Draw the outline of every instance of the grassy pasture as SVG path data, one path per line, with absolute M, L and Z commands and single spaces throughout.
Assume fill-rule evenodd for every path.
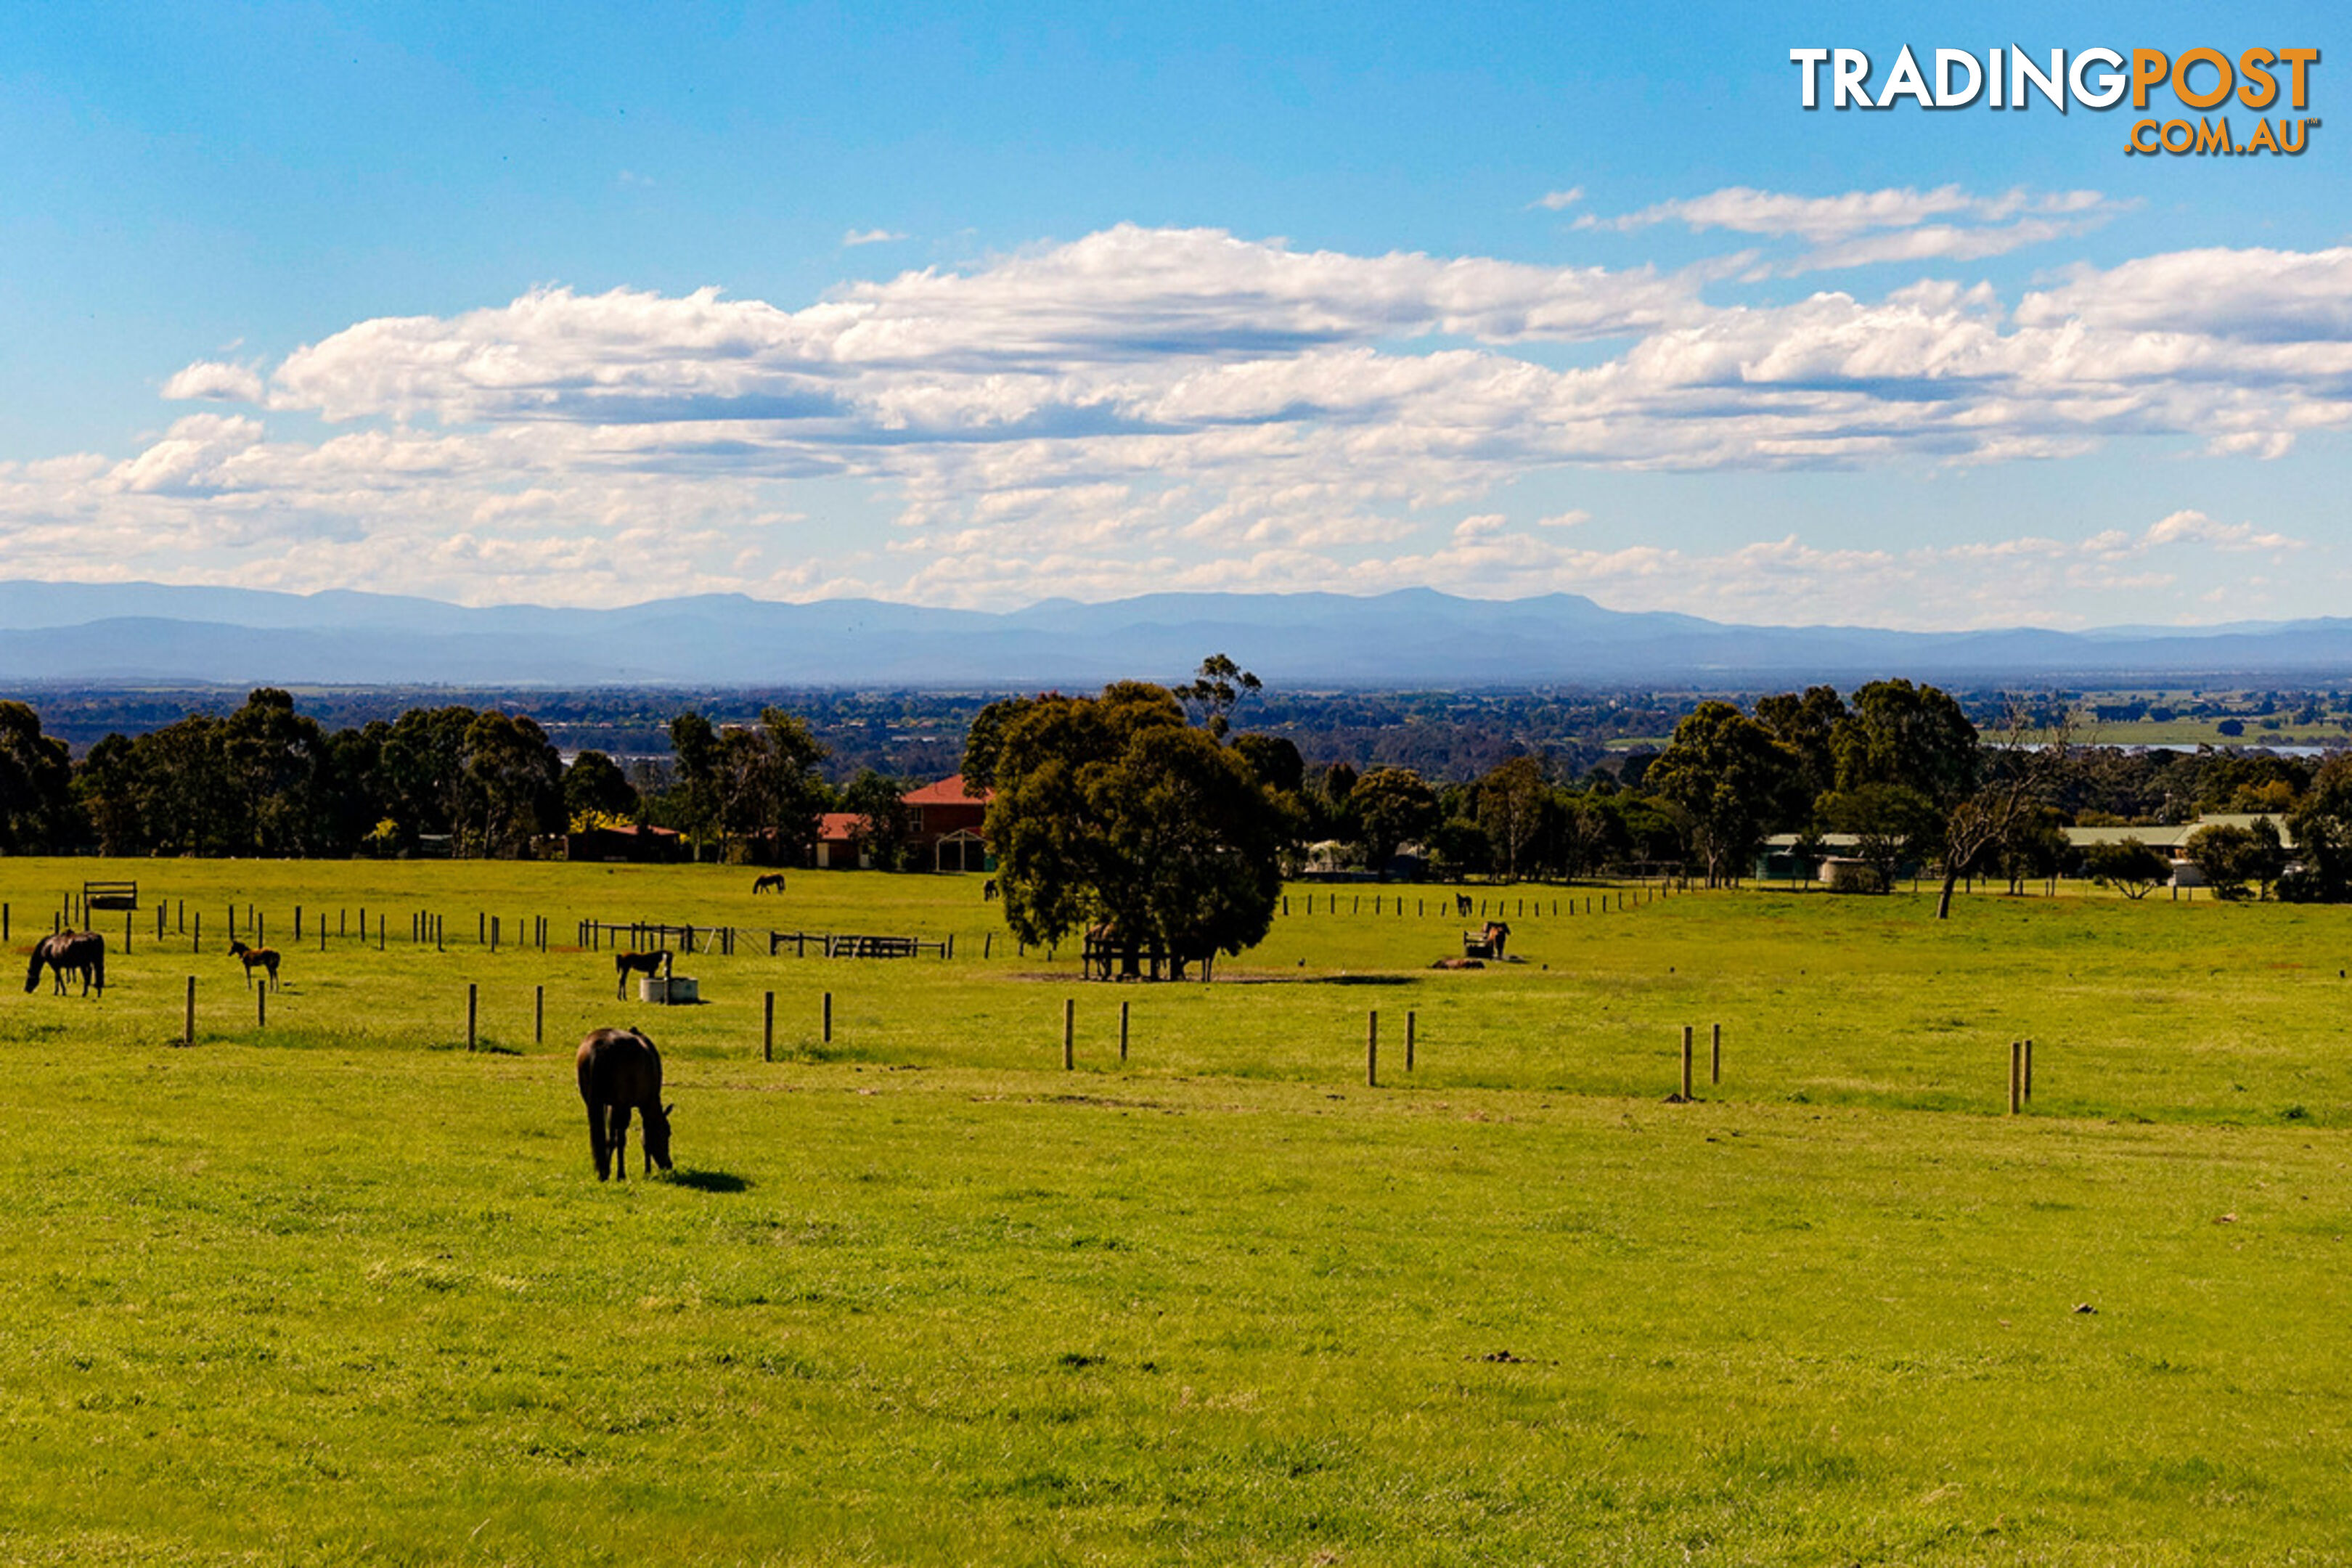
M 749 871 L 551 866 L 3 861 L 17 950 L 83 879 L 126 876 L 205 916 L 205 952 L 138 930 L 102 1003 L 10 993 L 0 1026 L 5 1422 L 0 1559 L 39 1562 L 2258 1563 L 2346 1559 L 2346 1128 L 2352 1082 L 2339 1042 L 2352 921 L 2345 910 L 1976 896 L 1938 928 L 1925 899 L 1849 900 L 1755 889 L 1568 914 L 1596 889 L 1543 889 L 1544 915 L 1508 913 L 1524 965 L 1433 974 L 1465 924 L 1451 910 L 1305 914 L 1303 888 L 1265 946 L 1205 986 L 1078 985 L 1073 953 L 980 956 L 979 879 L 795 874 L 783 899 L 751 897 Z M 476 912 L 545 917 L 564 949 L 582 916 L 957 936 L 953 962 L 691 957 L 709 1005 L 663 1010 L 614 1002 L 606 955 L 475 947 Z M 584 1027 L 635 1020 L 661 1043 L 677 1106 L 677 1179 L 597 1186 L 567 1058 Z M 227 904 L 257 904 L 287 960 L 264 1031 L 225 942 Z M 2034 1114 L 2004 1117 L 2009 1039 L 2037 1038 Z M 1668 1106 L 1685 1022 L 1698 1026 L 1702 1104 Z M 364 905 L 393 925 L 384 952 L 311 923 Z M 1381 1012 L 1382 1086 L 1363 1085 L 1365 1013 Z M 448 952 L 406 942 L 415 909 L 443 915 Z M 188 973 L 199 975 L 198 1047 L 175 1048 Z M 1064 997 L 1078 997 L 1078 1072 L 1060 1071 Z M 480 986 L 483 1053 L 462 1050 L 466 984 Z M 1725 1025 L 1726 1082 L 1706 1086 L 1706 1026 Z M 773 990 L 779 1061 L 760 1060 L 761 993 Z M 531 987 L 547 986 L 547 1044 L 531 1040 Z M 1130 1005 L 1131 1059 L 1116 1060 L 1118 1004 Z M 1418 1024 L 1417 1070 L 1402 1070 L 1405 1010 Z

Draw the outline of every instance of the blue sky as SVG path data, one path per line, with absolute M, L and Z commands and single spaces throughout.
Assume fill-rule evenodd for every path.
M 11 9 L 0 38 L 0 574 L 404 591 L 469 602 L 612 603 L 710 588 L 785 598 L 851 594 L 990 607 L 1187 587 L 1368 592 L 1416 584 L 1500 598 L 1556 590 L 1738 620 L 1949 626 L 2206 622 L 2337 613 L 2351 568 L 2338 526 L 2352 467 L 2352 256 L 2334 6 L 1570 6 L 594 7 L 275 5 Z M 1916 50 L 2318 47 L 2300 157 L 2127 156 L 2130 110 L 1802 110 L 1792 47 L 1866 49 L 1879 86 L 1904 45 Z M 2226 104 L 2241 141 L 2262 115 Z

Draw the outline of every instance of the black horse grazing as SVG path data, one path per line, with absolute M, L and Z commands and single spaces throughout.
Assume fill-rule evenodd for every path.
M 101 997 L 105 987 L 104 963 L 105 941 L 100 933 L 66 931 L 43 938 L 32 951 L 25 989 L 29 994 L 37 989 L 43 964 L 50 966 L 57 995 L 66 994 L 66 978 L 68 973 L 79 973 L 83 983 L 82 995 L 89 995 L 93 985 Z
M 1001 895 L 997 879 L 990 878 L 983 882 L 983 903 L 993 901 Z
M 1457 918 L 1467 918 L 1473 914 L 1473 900 L 1468 894 L 1456 894 Z
M 634 973 L 651 977 L 657 973 L 666 979 L 669 976 L 672 955 L 667 949 L 642 952 L 615 952 L 614 959 L 616 976 L 616 999 L 625 999 L 628 977 Z
M 785 877 L 782 871 L 760 875 L 755 878 L 752 891 L 754 896 L 766 891 L 772 891 L 781 894 L 786 889 Z
M 233 939 L 228 949 L 230 955 L 239 958 L 243 963 L 249 990 L 253 984 L 253 971 L 259 967 L 267 972 L 267 984 L 271 988 L 278 988 L 278 967 L 281 956 L 278 951 L 265 947 L 257 949 L 249 947 L 241 941 Z
M 587 1110 L 593 1152 L 601 1182 L 616 1173 L 625 1182 L 626 1134 L 633 1110 L 643 1113 L 645 1172 L 648 1174 L 656 1163 L 665 1171 L 671 1170 L 669 1108 L 661 1102 L 662 1066 L 656 1046 L 635 1027 L 626 1029 L 599 1028 L 586 1036 L 576 1051 L 577 1083 Z

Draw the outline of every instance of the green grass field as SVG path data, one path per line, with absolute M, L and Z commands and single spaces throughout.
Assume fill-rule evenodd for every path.
M 1927 899 L 1696 892 L 1585 914 L 1599 889 L 1500 889 L 1524 964 L 1436 974 L 1465 923 L 1425 891 L 1306 915 L 1303 887 L 1265 945 L 1202 986 L 1080 984 L 1073 954 L 1009 953 L 973 879 L 795 873 L 783 899 L 750 897 L 750 871 L 511 865 L 0 861 L 18 954 L 85 878 L 138 876 L 150 902 L 101 1001 L 11 992 L 5 1005 L 5 1463 L 0 1559 L 47 1563 L 2268 1563 L 2346 1561 L 2347 1063 L 2335 1026 L 2352 993 L 2352 910 L 1976 895 L 1938 926 Z M 679 960 L 709 1003 L 668 1010 L 615 1002 L 609 955 L 569 950 L 585 917 L 957 937 L 953 961 L 768 959 L 764 942 Z M 674 1178 L 598 1186 L 568 1058 L 585 1027 L 634 1021 L 661 1044 L 677 1111 Z M 265 1030 L 226 942 L 229 904 L 257 906 L 285 964 Z M 2006 1116 L 2010 1039 L 2037 1040 L 2032 1112 Z M 513 932 L 544 915 L 562 950 L 476 947 L 478 913 Z M 157 897 L 205 914 L 205 939 L 152 936 Z M 1682 1026 L 1697 1028 L 1699 1104 L 1675 1105 Z M 350 934 L 360 906 L 392 918 L 384 952 Z M 446 952 L 405 940 L 416 910 L 442 915 Z M 1076 1072 L 1062 1071 L 1062 1005 L 1077 998 Z M 178 1047 L 188 974 L 199 976 L 196 1047 Z M 1381 1084 L 1365 1085 L 1367 1013 L 1379 1010 Z M 467 984 L 478 987 L 480 1052 L 464 1050 Z M 1708 1026 L 1722 1024 L 1725 1081 L 1706 1083 Z M 762 994 L 773 991 L 777 1061 L 761 1061 Z

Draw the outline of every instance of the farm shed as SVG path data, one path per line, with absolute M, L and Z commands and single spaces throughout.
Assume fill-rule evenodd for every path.
M 655 863 L 673 862 L 684 859 L 684 836 L 674 830 L 654 826 L 631 826 L 588 829 L 565 836 L 565 858 L 574 861 Z
M 821 816 L 815 847 L 815 866 L 819 868 L 872 868 L 871 857 L 865 843 L 859 841 L 856 835 L 864 817 L 855 813 L 825 813 Z

